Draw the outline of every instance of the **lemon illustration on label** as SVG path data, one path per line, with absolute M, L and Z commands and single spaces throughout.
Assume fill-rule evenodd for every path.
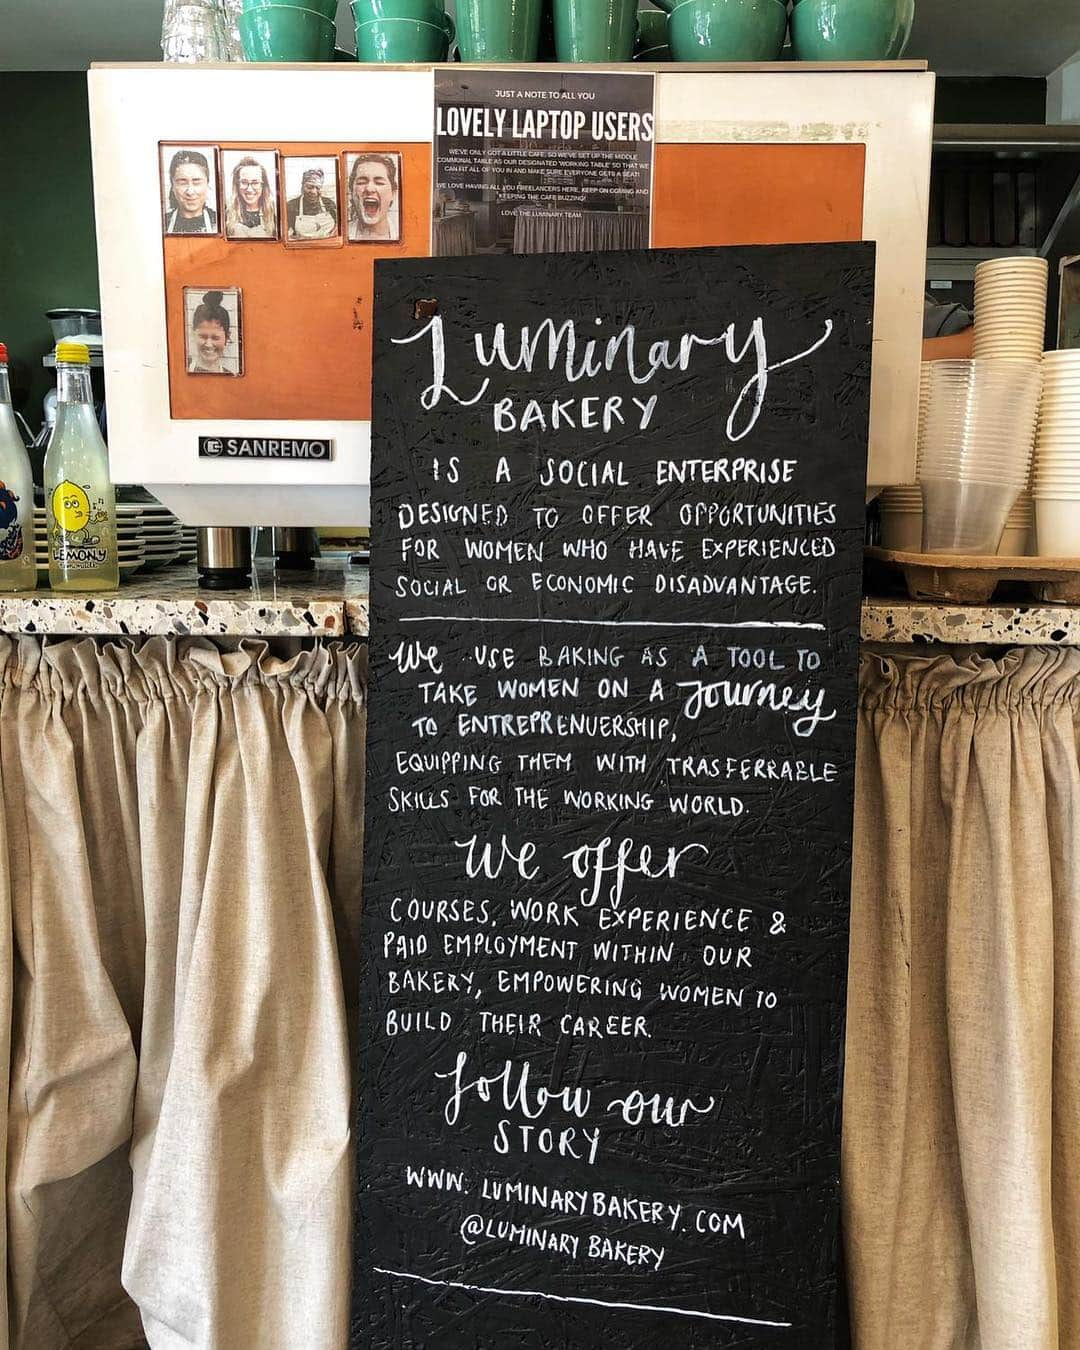
M 52 510 L 55 520 L 65 532 L 72 533 L 85 529 L 90 519 L 90 503 L 85 489 L 66 479 L 56 487 L 52 496 Z

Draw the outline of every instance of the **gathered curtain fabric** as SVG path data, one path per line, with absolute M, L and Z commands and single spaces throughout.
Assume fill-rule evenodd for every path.
M 856 1350 L 1059 1350 L 1080 1346 L 1080 650 L 1029 648 L 995 654 L 869 650 L 863 657 L 858 750 L 843 1145 L 845 1236 Z
M 0 955 L 6 976 L 0 984 L 0 1069 L 7 1081 L 7 1323 L 12 1350 L 214 1347 L 218 1350 L 293 1350 L 344 1345 L 348 1311 L 351 1188 L 349 1016 L 353 999 L 361 857 L 366 657 L 360 646 L 329 645 L 281 659 L 260 642 L 242 642 L 230 651 L 200 639 L 111 641 L 0 639 Z
M 333 643 L 283 659 L 255 641 L 228 650 L 200 639 L 55 642 L 0 638 L 0 1073 L 6 1076 L 6 1293 L 12 1350 L 187 1350 L 332 1350 L 347 1343 L 351 1184 L 350 1091 L 360 900 L 366 662 L 363 648 Z M 843 1146 L 845 1242 L 855 1350 L 1049 1350 L 1080 1345 L 1080 650 L 1015 649 L 1002 656 L 890 650 L 864 654 L 861 690 Z

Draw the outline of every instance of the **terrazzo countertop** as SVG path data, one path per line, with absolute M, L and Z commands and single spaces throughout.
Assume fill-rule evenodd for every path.
M 333 637 L 368 633 L 368 569 L 344 567 L 342 559 L 320 560 L 312 573 L 292 572 L 276 574 L 271 561 L 258 560 L 251 590 L 210 591 L 199 588 L 196 567 L 192 564 L 143 575 L 115 591 L 88 593 L 56 593 L 47 589 L 0 595 L 0 632 L 55 635 L 165 635 Z
M 950 645 L 986 644 L 1080 646 L 1080 607 L 1040 604 L 995 604 L 980 606 L 966 606 L 945 603 L 936 605 L 904 598 L 872 599 L 863 602 L 862 635 L 864 641 L 895 643 L 934 643 Z
M 343 638 L 369 635 L 369 573 L 367 567 L 349 567 L 341 557 L 320 560 L 312 573 L 276 573 L 269 560 L 257 561 L 252 590 L 201 591 L 193 564 L 144 575 L 116 591 L 87 594 L 52 592 L 48 590 L 0 595 L 0 632 L 52 635 L 185 635 Z M 1043 645 L 1080 646 L 1080 607 L 1035 604 L 1002 604 L 982 606 L 935 605 L 898 598 L 870 598 L 863 603 L 862 636 L 865 641 L 896 643 Z

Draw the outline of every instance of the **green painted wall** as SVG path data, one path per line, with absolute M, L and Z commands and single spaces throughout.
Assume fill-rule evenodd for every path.
M 52 348 L 51 332 L 43 311 L 60 306 L 99 307 L 99 298 L 93 205 L 86 75 L 82 73 L 5 73 L 2 78 L 4 97 L 3 151 L 4 179 L 0 197 L 0 339 L 9 346 L 14 402 L 36 431 L 41 421 L 41 400 L 54 381 L 51 373 L 41 366 L 41 358 Z
M 1047 84 L 1045 79 L 1004 77 L 966 78 L 938 76 L 935 121 L 941 123 L 1044 124 L 1046 120 Z

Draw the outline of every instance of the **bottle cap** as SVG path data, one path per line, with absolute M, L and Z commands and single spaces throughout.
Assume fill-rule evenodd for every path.
M 55 358 L 58 363 L 62 363 L 88 366 L 90 362 L 90 355 L 88 346 L 83 343 L 74 342 L 65 340 L 57 343 L 55 351 Z
M 0 342 L 0 364 L 8 364 L 8 350 L 5 343 Z

